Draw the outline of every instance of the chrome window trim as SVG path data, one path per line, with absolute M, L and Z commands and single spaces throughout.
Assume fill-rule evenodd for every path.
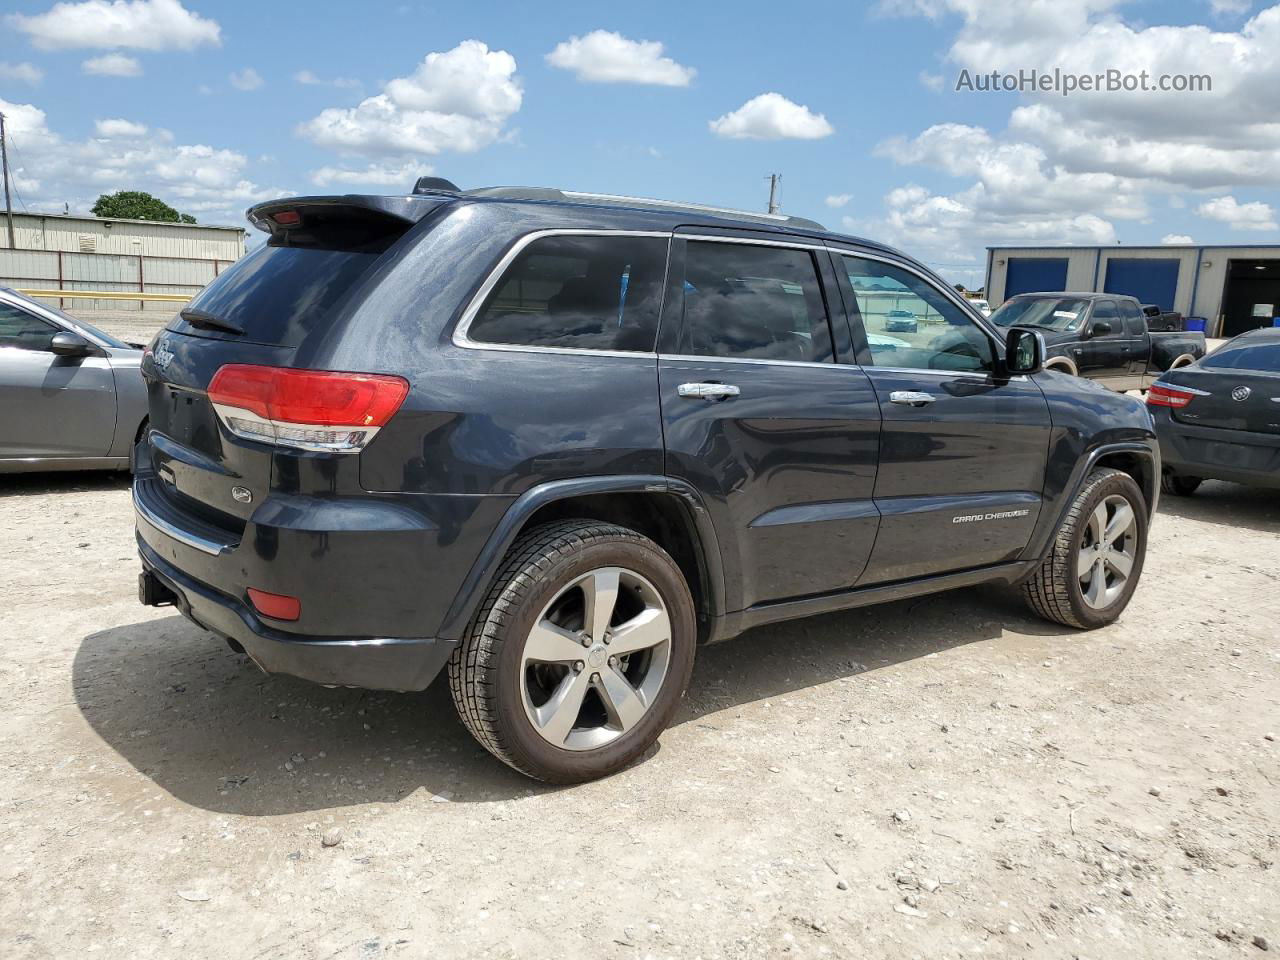
M 673 235 L 681 239 L 698 241 L 728 243 L 742 245 L 769 246 L 784 248 L 823 251 L 829 249 L 820 243 L 814 242 L 787 241 L 749 237 L 742 237 L 685 233 L 677 233 Z
M 981 332 L 985 333 L 993 341 L 992 345 L 993 357 L 998 357 L 1000 344 L 1004 341 L 986 321 L 979 311 L 969 306 L 963 298 L 957 296 L 954 290 L 938 287 L 936 283 L 905 262 L 870 252 L 850 250 L 846 248 L 827 246 L 834 255 L 854 257 L 873 260 L 891 265 L 910 273 L 960 308 L 963 315 L 967 316 Z M 913 371 L 938 372 L 929 368 L 892 368 L 901 372 Z M 995 370 L 975 372 L 984 376 L 994 376 Z M 877 369 L 888 369 L 872 364 Z
M 643 237 L 668 239 L 668 249 L 666 269 L 670 261 L 670 241 L 673 235 L 671 231 L 614 230 L 599 228 L 551 228 L 531 232 L 518 238 L 490 272 L 467 306 L 454 329 L 450 339 L 455 346 L 466 349 L 524 353 L 547 353 L 599 357 L 656 358 L 656 350 L 644 351 L 626 351 L 583 348 L 494 343 L 474 340 L 469 336 L 469 330 L 484 303 L 512 263 L 527 246 L 539 239 L 558 236 Z
M 723 363 L 785 365 L 796 367 L 804 367 L 861 369 L 858 365 L 837 363 L 834 359 L 828 362 L 810 361 L 796 361 L 781 359 L 741 357 L 724 357 L 708 355 L 659 354 L 658 359 L 664 361 L 694 361 L 704 363 Z

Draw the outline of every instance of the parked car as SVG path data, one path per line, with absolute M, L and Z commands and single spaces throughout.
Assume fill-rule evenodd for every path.
M 1166 311 L 1158 305 L 1150 304 L 1142 304 L 1141 308 L 1146 319 L 1148 330 L 1154 332 L 1172 332 L 1184 330 L 1184 321 L 1182 315 L 1175 311 Z
M 1166 492 L 1184 496 L 1194 493 L 1204 478 L 1219 479 L 1260 487 L 1280 488 L 1280 327 L 1249 331 L 1232 339 L 1198 362 L 1171 372 L 1153 385 L 1147 395 L 1163 457 L 1163 487 Z
M 918 320 L 915 314 L 908 310 L 894 309 L 887 313 L 883 329 L 887 333 L 896 333 L 901 332 L 914 333 L 918 332 Z
M 151 425 L 137 448 L 134 491 L 143 603 L 170 604 L 269 670 L 336 685 L 419 691 L 444 669 L 465 726 L 493 755 L 530 776 L 566 783 L 607 775 L 641 756 L 670 720 L 690 678 L 696 648 L 764 624 L 990 581 L 1018 584 L 1039 615 L 1081 629 L 1111 623 L 1137 587 L 1160 476 L 1157 444 L 1143 404 L 1072 378 L 1041 374 L 1041 333 L 988 326 L 939 276 L 893 248 L 827 232 L 812 221 L 540 189 L 496 188 L 464 192 L 435 181 L 413 195 L 292 198 L 257 205 L 247 215 L 270 239 L 220 275 L 158 338 L 143 367 L 150 397 Z M 927 343 L 876 344 L 866 333 L 862 309 L 886 288 L 909 290 L 945 320 L 947 334 Z
M 1165 371 L 1185 366 L 1205 355 L 1206 343 L 1203 332 L 1149 332 L 1145 316 L 1136 298 L 1112 294 L 1080 293 L 1034 293 L 1014 296 L 993 313 L 990 321 L 1000 327 L 1027 326 L 1042 331 L 1047 347 L 1046 368 L 1093 380 L 1115 391 L 1145 390 Z
M 988 301 L 985 299 L 974 298 L 969 300 L 969 304 L 980 312 L 984 317 L 990 317 L 992 313 L 992 309 Z
M 140 345 L 126 343 L 92 326 L 5 287 L 0 287 L 0 473 L 128 468 L 131 449 L 139 437 L 147 414 L 147 396 L 139 368 L 143 352 Z

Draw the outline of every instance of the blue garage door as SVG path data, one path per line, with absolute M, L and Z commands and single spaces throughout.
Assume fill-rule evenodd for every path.
M 1006 299 L 1022 293 L 1043 292 L 1055 292 L 1065 290 L 1068 264 L 1068 259 L 1010 258 L 1008 262 L 1004 295 Z
M 1132 296 L 1144 304 L 1157 304 L 1165 311 L 1173 311 L 1179 271 L 1179 259 L 1122 259 L 1112 258 L 1108 260 L 1104 289 L 1105 292 Z

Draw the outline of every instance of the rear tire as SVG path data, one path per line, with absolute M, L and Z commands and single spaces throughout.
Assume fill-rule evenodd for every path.
M 1114 622 L 1125 609 L 1141 576 L 1147 539 L 1147 516 L 1145 499 L 1134 479 L 1118 470 L 1103 468 L 1091 474 L 1066 515 L 1049 550 L 1036 572 L 1022 586 L 1025 600 L 1035 612 L 1046 619 L 1071 627 L 1094 629 Z
M 592 520 L 570 520 L 540 526 L 523 535 L 511 549 L 450 663 L 448 672 L 453 701 L 464 724 L 481 745 L 499 759 L 528 776 L 553 783 L 576 783 L 607 776 L 631 764 L 652 746 L 676 710 L 692 673 L 696 635 L 694 605 L 680 568 L 657 544 L 633 530 Z
M 1192 496 L 1203 482 L 1201 478 L 1177 475 L 1169 472 L 1162 474 L 1161 483 L 1161 488 L 1164 493 L 1180 496 Z

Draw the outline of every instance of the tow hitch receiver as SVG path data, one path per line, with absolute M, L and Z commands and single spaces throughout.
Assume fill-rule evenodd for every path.
M 175 604 L 177 598 L 175 594 L 149 570 L 145 570 L 139 574 L 139 599 L 142 604 L 148 606 L 166 606 Z

